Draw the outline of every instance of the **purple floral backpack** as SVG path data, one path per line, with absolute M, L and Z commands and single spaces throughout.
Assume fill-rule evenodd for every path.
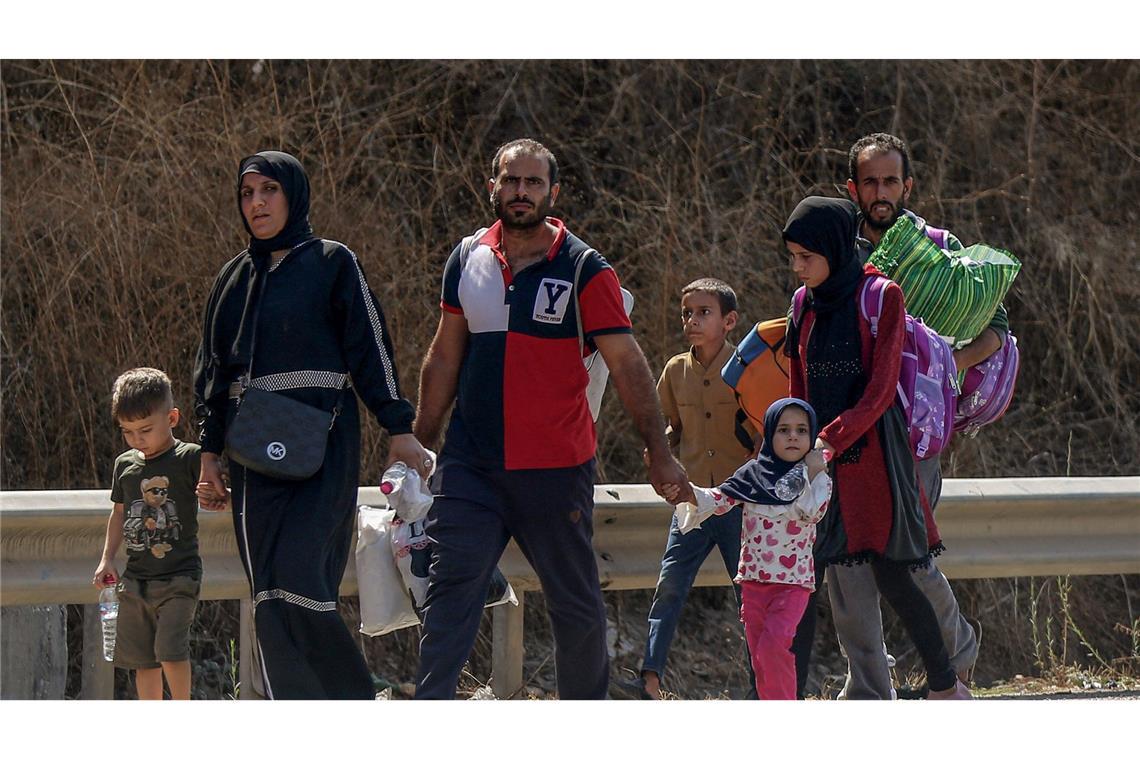
M 925 325 L 921 319 L 905 314 L 906 328 L 896 399 L 908 423 L 911 445 L 917 460 L 936 457 L 948 444 L 952 434 L 958 395 L 956 368 L 951 347 L 935 332 Z M 889 281 L 886 277 L 873 276 L 865 280 L 860 296 L 860 310 L 870 324 L 872 336 L 876 337 L 885 289 Z
M 1019 369 L 1019 352 L 1016 338 L 1008 333 L 1002 347 L 983 362 L 968 369 L 965 375 L 954 418 L 954 431 L 973 437 L 981 427 L 997 420 L 1005 413 L 1011 401 Z
M 952 350 L 946 342 L 919 319 L 905 314 L 906 332 L 896 393 L 896 402 L 902 411 L 908 425 L 911 448 L 917 459 L 927 459 L 938 455 L 948 444 L 953 432 L 958 393 L 956 371 Z M 872 337 L 876 337 L 885 289 L 890 280 L 879 275 L 864 279 L 859 298 L 860 311 L 870 325 Z M 793 318 L 798 322 L 805 304 L 806 290 L 801 286 L 795 293 L 793 301 Z

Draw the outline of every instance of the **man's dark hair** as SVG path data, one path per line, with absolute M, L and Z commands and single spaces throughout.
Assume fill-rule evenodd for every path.
M 897 137 L 886 133 L 873 133 L 861 138 L 852 145 L 849 154 L 849 178 L 858 182 L 857 173 L 857 167 L 859 156 L 869 148 L 873 148 L 875 153 L 887 153 L 891 151 L 897 151 L 902 156 L 903 181 L 912 176 L 908 149 L 904 141 Z
M 551 186 L 558 182 L 558 166 L 557 161 L 553 153 L 539 142 L 529 138 L 520 138 L 506 143 L 499 147 L 494 156 L 492 163 L 492 178 L 497 178 L 501 168 L 500 162 L 504 154 L 515 151 L 524 155 L 531 155 L 545 158 L 548 164 L 549 176 L 549 182 Z
M 112 416 L 117 421 L 131 421 L 140 420 L 159 411 L 166 411 L 173 407 L 173 399 L 170 378 L 160 370 L 145 367 L 128 370 L 118 377 L 114 383 L 112 393 Z
M 706 277 L 695 280 L 683 287 L 681 292 L 682 296 L 692 292 L 699 292 L 708 293 L 716 296 L 723 316 L 738 309 L 737 297 L 733 289 L 726 283 L 720 279 Z

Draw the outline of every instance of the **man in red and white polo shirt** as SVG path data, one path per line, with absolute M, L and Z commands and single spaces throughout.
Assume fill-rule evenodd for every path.
M 459 675 L 475 642 L 489 579 L 509 539 L 513 537 L 540 578 L 555 640 L 556 674 L 560 698 L 603 699 L 609 685 L 605 610 L 591 541 L 596 435 L 586 396 L 587 378 L 577 325 L 580 318 L 587 353 L 597 347 L 610 369 L 614 387 L 649 450 L 649 479 L 659 494 L 666 484 L 687 484 L 684 470 L 669 452 L 653 378 L 624 309 L 618 279 L 606 260 L 549 214 L 559 194 L 557 163 L 552 153 L 534 140 L 509 141 L 496 152 L 487 186 L 498 221 L 455 247 L 444 269 L 440 324 L 422 367 L 415 434 L 425 447 L 435 448 L 447 410 L 455 403 L 431 489 L 437 495 L 426 528 L 435 551 L 425 605 L 416 698 L 453 698 Z

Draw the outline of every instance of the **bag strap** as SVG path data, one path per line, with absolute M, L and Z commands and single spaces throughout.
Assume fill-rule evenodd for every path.
M 258 320 L 269 275 L 283 260 L 295 251 L 311 242 L 311 238 L 291 247 L 277 263 L 269 266 L 263 274 L 252 318 L 252 328 L 249 365 L 241 381 L 242 387 L 241 396 L 250 385 L 249 384 L 252 377 L 252 368 L 255 352 L 258 327 Z M 332 241 L 321 239 L 322 247 L 328 252 L 330 244 L 339 245 Z
M 262 276 L 257 296 L 257 301 L 252 316 L 252 327 L 249 363 L 245 372 L 240 379 L 241 390 L 238 399 L 238 404 L 250 386 L 252 375 L 252 370 L 255 353 L 258 329 L 258 323 L 261 306 L 263 301 L 269 272 L 265 271 Z
M 269 275 L 271 270 L 267 269 L 262 276 L 257 299 L 252 317 L 252 327 L 249 364 L 245 372 L 239 380 L 240 391 L 236 401 L 239 407 L 245 394 L 251 386 L 252 380 L 252 370 L 255 354 L 258 329 L 258 322 Z M 333 410 L 329 426 L 330 431 L 342 409 L 344 397 L 343 391 L 349 382 L 350 375 L 346 372 L 343 380 L 337 390 L 337 400 Z M 305 241 L 289 251 L 287 255 L 310 241 Z M 322 244 L 327 248 L 330 241 L 322 240 Z
M 476 243 L 489 229 L 485 227 L 481 227 L 475 231 L 472 235 L 464 237 L 460 246 L 460 260 L 461 270 L 465 265 L 467 260 Z
M 736 392 L 738 407 L 734 416 L 734 435 L 738 443 L 751 452 L 756 444 L 749 435 L 744 426 L 744 422 L 751 418 L 740 405 L 740 394 Z M 758 426 L 762 427 L 762 423 Z
M 575 313 L 580 356 L 585 350 L 584 332 L 579 305 L 579 282 L 582 269 L 586 260 L 591 254 L 596 253 L 595 249 L 589 248 L 580 256 L 575 268 L 572 286 L 572 294 Z
M 793 296 L 792 309 L 792 322 L 794 326 L 799 327 L 806 301 L 806 286 L 800 286 L 795 292 Z
M 887 278 L 875 275 L 865 279 L 861 285 L 859 303 L 862 316 L 870 323 L 872 337 L 877 337 L 878 322 L 881 315 L 882 305 L 887 282 Z M 793 297 L 792 324 L 798 327 L 801 320 L 806 298 L 806 288 L 802 286 L 796 290 Z
M 887 278 L 876 275 L 865 279 L 861 288 L 859 302 L 861 314 L 870 324 L 872 338 L 877 338 L 878 325 L 881 314 L 882 306 L 887 283 Z

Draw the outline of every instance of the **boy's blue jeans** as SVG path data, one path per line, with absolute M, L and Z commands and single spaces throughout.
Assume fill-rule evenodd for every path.
M 684 535 L 680 533 L 675 515 L 672 521 L 653 600 L 648 617 L 648 633 L 642 671 L 654 671 L 663 680 L 665 661 L 674 636 L 684 602 L 704 561 L 715 547 L 719 550 L 730 579 L 736 576 L 739 560 L 743 509 L 735 508 L 723 515 L 714 515 L 703 522 L 700 528 Z M 755 681 L 745 644 L 744 663 L 747 668 L 751 699 Z M 741 588 L 734 582 L 733 589 L 738 611 L 741 604 Z

